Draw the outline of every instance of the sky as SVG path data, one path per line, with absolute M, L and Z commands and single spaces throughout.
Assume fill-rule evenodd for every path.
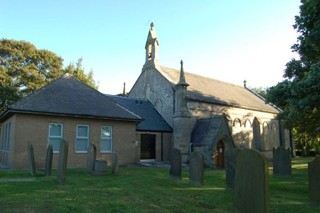
M 184 71 L 243 86 L 243 81 L 247 80 L 247 86 L 254 88 L 260 87 L 265 88 L 273 86 L 283 80 L 285 64 L 293 58 L 298 58 L 297 54 L 292 52 L 291 47 L 297 40 L 298 35 L 292 26 L 295 21 L 294 17 L 299 14 L 300 0 L 174 0 L 69 0 L 0 0 L 0 38 L 28 41 L 35 45 L 37 49 L 45 49 L 53 52 L 64 59 L 64 67 L 71 63 L 76 63 L 79 58 L 83 59 L 82 65 L 87 72 L 93 71 L 95 80 L 99 87 L 99 91 L 108 94 L 117 94 L 123 92 L 123 83 L 126 82 L 126 89 L 128 93 L 139 76 L 145 60 L 145 45 L 151 21 L 154 23 L 159 42 L 159 59 L 160 65 L 180 70 L 180 60 L 184 61 Z

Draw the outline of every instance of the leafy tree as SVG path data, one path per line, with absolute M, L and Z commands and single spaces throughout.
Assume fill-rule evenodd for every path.
M 315 146 L 320 137 L 320 111 L 319 107 L 320 99 L 320 0 L 301 0 L 300 15 L 295 17 L 295 23 L 293 26 L 300 34 L 297 39 L 297 43 L 292 46 L 292 50 L 298 53 L 301 59 L 293 59 L 286 64 L 286 68 L 284 74 L 284 80 L 275 86 L 268 89 L 267 94 L 267 101 L 275 104 L 284 110 L 279 116 L 279 117 L 287 128 L 295 128 L 295 138 L 298 139 L 299 144 L 301 141 L 303 147 L 308 147 L 305 145 L 311 141 L 315 141 L 309 147 Z
M 98 89 L 98 87 L 95 82 L 93 78 L 93 73 L 92 69 L 88 74 L 86 74 L 84 69 L 82 65 L 83 58 L 79 58 L 75 66 L 73 63 L 70 63 L 64 70 L 65 73 L 68 73 L 79 79 L 79 80 L 96 89 Z
M 75 77 L 79 77 L 79 79 L 90 85 L 92 85 L 96 88 L 93 78 L 92 70 L 87 76 L 81 66 L 82 59 L 78 66 L 73 69 L 71 64 L 65 69 L 63 69 L 63 59 L 54 53 L 47 50 L 39 50 L 31 43 L 24 41 L 18 41 L 7 39 L 2 39 L 0 42 L 0 112 L 4 110 L 9 105 L 13 103 L 22 97 L 42 87 L 63 74 L 68 72 L 75 73 Z

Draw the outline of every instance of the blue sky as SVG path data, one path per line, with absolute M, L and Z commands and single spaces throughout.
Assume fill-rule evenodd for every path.
M 286 63 L 292 58 L 298 56 L 289 49 L 296 41 L 298 35 L 293 28 L 294 16 L 299 14 L 300 0 L 231 0 L 227 1 L 215 0 L 178 0 L 174 1 L 166 0 L 119 0 L 115 1 L 103 0 L 27 0 L 0 0 L 0 38 L 23 40 L 33 43 L 37 48 L 50 50 L 63 58 L 65 67 L 71 62 L 75 62 L 82 56 L 85 70 L 93 70 L 95 80 L 99 85 L 99 90 L 104 93 L 113 94 L 122 92 L 124 82 L 126 82 L 128 92 L 141 72 L 145 57 L 145 44 L 150 24 L 153 20 L 160 44 L 159 61 L 162 66 L 180 69 L 180 60 L 184 60 L 185 71 L 240 85 L 245 79 L 250 87 L 270 87 L 282 80 L 283 72 Z

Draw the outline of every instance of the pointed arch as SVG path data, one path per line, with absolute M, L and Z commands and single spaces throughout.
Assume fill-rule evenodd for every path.
M 280 143 L 279 145 L 279 135 L 278 126 L 276 122 L 274 120 L 271 124 L 270 129 L 270 144 L 271 148 L 275 148 L 279 147 Z
M 246 128 L 251 128 L 252 127 L 252 123 L 249 119 L 245 119 L 244 121 L 243 119 L 242 126 Z
M 239 118 L 235 118 L 233 122 L 233 127 L 241 127 L 241 120 Z
M 270 145 L 269 129 L 269 123 L 265 121 L 264 121 L 262 125 L 262 140 L 263 140 L 262 142 L 264 146 L 264 150 L 271 150 L 272 148 L 271 143 Z
M 163 104 L 162 100 L 159 98 L 155 101 L 154 106 L 159 113 L 161 113 L 162 112 Z
M 148 100 L 150 100 L 151 94 L 151 87 L 149 83 L 148 82 L 145 86 L 144 91 L 144 98 Z

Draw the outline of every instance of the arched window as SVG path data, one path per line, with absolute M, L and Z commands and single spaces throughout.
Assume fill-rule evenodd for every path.
M 151 87 L 149 83 L 145 85 L 145 92 L 144 90 L 145 95 L 145 99 L 150 100 L 151 94 Z
M 270 141 L 272 148 L 275 147 L 275 148 L 279 147 L 280 143 L 279 145 L 279 138 L 278 127 L 276 123 L 274 122 L 272 122 L 270 132 L 271 130 L 271 141 Z
M 233 126 L 239 128 L 237 127 L 241 127 L 241 122 L 239 118 L 235 118 L 233 122 Z
M 248 119 L 247 119 L 243 122 L 243 126 L 246 128 L 251 128 L 252 125 L 250 120 Z
M 152 56 L 152 45 L 150 42 L 148 45 L 148 60 L 151 60 Z
M 267 150 L 271 150 L 272 148 L 271 143 L 270 145 L 269 130 L 269 124 L 267 122 L 263 122 L 262 138 L 264 146 L 264 149 Z
M 157 99 L 154 105 L 154 107 L 155 107 L 157 111 L 161 113 L 162 111 L 163 104 L 161 99 Z

